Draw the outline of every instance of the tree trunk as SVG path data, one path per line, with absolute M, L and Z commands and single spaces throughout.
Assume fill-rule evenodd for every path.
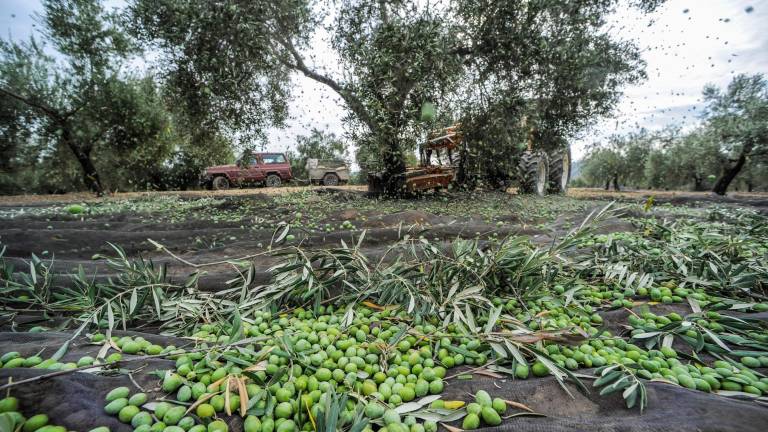
M 392 137 L 384 137 L 385 141 L 382 156 L 382 160 L 384 164 L 384 169 L 382 173 L 383 187 L 383 191 L 385 195 L 394 196 L 403 194 L 405 191 L 405 174 L 406 168 L 405 161 L 398 142 L 396 138 Z
M 75 157 L 80 164 L 83 171 L 84 179 L 85 183 L 90 190 L 94 192 L 99 196 L 103 196 L 103 187 L 98 173 L 90 157 L 90 149 L 84 149 L 77 145 L 72 139 L 70 130 L 66 127 L 62 127 L 62 139 L 72 151 Z
M 723 173 L 716 183 L 713 188 L 713 192 L 719 195 L 725 195 L 730 184 L 740 172 L 746 161 L 746 154 L 749 150 L 745 147 L 740 154 L 739 157 L 734 165 L 729 167 L 724 167 Z
M 612 181 L 613 183 L 613 187 L 614 191 L 619 191 L 621 190 L 619 185 L 618 176 L 617 174 L 614 174 Z
M 474 178 L 470 179 L 470 175 L 468 166 L 469 162 L 468 153 L 466 149 L 466 146 L 462 146 L 459 152 L 459 156 L 458 167 L 457 171 L 456 178 L 457 183 L 461 185 L 470 189 L 474 189 Z M 474 176 L 477 173 L 473 173 Z
M 702 191 L 704 190 L 703 183 L 703 179 L 701 175 L 696 174 L 695 173 L 693 177 L 694 181 L 694 191 Z
M 607 191 L 610 189 L 611 178 L 609 177 L 606 181 L 605 185 L 604 190 Z

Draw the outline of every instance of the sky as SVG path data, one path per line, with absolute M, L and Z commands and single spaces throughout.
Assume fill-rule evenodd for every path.
M 572 150 L 577 159 L 583 155 L 588 145 L 605 141 L 612 134 L 620 134 L 643 128 L 654 130 L 673 124 L 689 129 L 696 125 L 703 107 L 700 94 L 707 83 L 726 86 L 733 76 L 740 73 L 768 73 L 768 0 L 670 0 L 652 14 L 642 14 L 635 10 L 621 10 L 610 17 L 608 31 L 623 39 L 633 40 L 640 49 L 647 66 L 648 78 L 639 84 L 627 87 L 613 115 L 599 120 L 572 141 Z M 342 119 L 347 112 L 338 96 L 326 87 L 300 75 L 293 76 L 295 85 L 294 97 L 290 104 L 290 118 L 285 128 L 269 130 L 265 151 L 283 151 L 293 148 L 298 136 L 308 134 L 313 127 L 343 135 Z M 4 38 L 27 39 L 34 30 L 34 13 L 41 10 L 40 0 L 0 0 L 0 33 Z M 314 66 L 333 71 L 338 65 L 321 34 L 313 40 Z M 107 0 L 107 6 L 120 6 L 122 0 Z

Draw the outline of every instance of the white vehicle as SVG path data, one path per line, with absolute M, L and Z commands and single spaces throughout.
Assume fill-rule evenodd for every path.
M 327 186 L 336 186 L 344 184 L 348 182 L 350 177 L 349 173 L 349 169 L 345 161 L 339 160 L 328 160 L 308 159 L 305 167 L 308 173 L 310 184 L 321 184 Z

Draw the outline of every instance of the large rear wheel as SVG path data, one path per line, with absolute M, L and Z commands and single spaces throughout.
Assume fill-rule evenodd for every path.
M 218 176 L 214 178 L 212 182 L 212 186 L 214 190 L 226 190 L 230 188 L 230 183 L 228 179 L 226 177 L 222 176 Z
M 552 194 L 557 194 L 566 193 L 571 174 L 571 158 L 570 149 L 568 146 L 567 148 L 555 151 L 549 155 L 549 169 L 548 192 Z
M 546 154 L 542 152 L 525 151 L 520 158 L 517 169 L 517 173 L 519 184 L 519 193 L 528 194 L 534 193 L 540 196 L 546 195 L 549 174 L 548 167 L 549 166 Z

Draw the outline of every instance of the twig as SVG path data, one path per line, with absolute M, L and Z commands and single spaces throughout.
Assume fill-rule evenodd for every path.
M 146 239 L 152 244 L 157 247 L 157 250 L 163 251 L 176 260 L 190 267 L 197 268 L 226 264 L 230 263 L 234 261 L 246 260 L 261 256 L 263 256 L 286 250 L 292 249 L 294 247 L 288 247 L 275 249 L 266 251 L 237 258 L 213 262 L 196 264 L 189 261 L 175 254 L 169 250 L 163 245 L 151 239 Z
M 487 368 L 486 367 L 496 363 L 499 359 L 495 359 L 483 365 L 475 368 L 470 369 L 470 370 L 457 373 L 448 377 L 444 378 L 444 381 L 463 375 L 470 374 L 476 371 L 483 369 Z
M 132 373 L 129 373 L 127 374 L 129 378 L 134 385 L 136 387 L 142 392 L 146 392 L 135 380 L 133 377 Z

